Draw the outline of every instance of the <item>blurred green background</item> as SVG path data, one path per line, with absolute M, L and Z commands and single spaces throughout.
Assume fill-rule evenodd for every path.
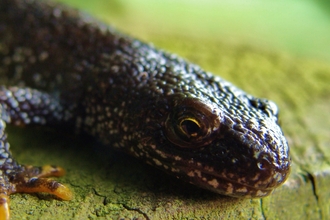
M 315 58 L 330 61 L 330 1 L 326 0 L 313 1 L 309 0 L 221 0 L 205 0 L 201 1 L 195 0 L 164 0 L 160 1 L 146 0 L 95 0 L 91 1 L 71 0 L 61 0 L 61 1 L 80 8 L 123 31 L 141 39 L 149 40 L 148 35 L 167 35 L 175 33 L 179 36 L 189 36 L 189 38 L 205 38 L 209 40 L 215 39 L 230 44 L 245 44 L 256 46 L 260 48 L 280 51 L 299 56 Z

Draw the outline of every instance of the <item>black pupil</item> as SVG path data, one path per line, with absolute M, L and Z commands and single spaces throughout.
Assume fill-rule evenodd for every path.
M 200 129 L 199 125 L 195 122 L 191 120 L 186 120 L 182 121 L 181 125 L 182 129 L 186 132 L 187 135 L 192 136 L 196 136 Z

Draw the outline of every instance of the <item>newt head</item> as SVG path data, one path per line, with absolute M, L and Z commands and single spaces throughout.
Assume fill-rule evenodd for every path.
M 222 88 L 227 94 L 220 94 L 223 98 L 215 99 L 215 94 L 206 94 L 192 97 L 188 95 L 172 95 L 167 97 L 163 104 L 158 103 L 159 110 L 154 109 L 146 116 L 148 134 L 151 136 L 138 144 L 139 156 L 145 157 L 147 162 L 177 177 L 200 187 L 205 188 L 214 192 L 234 197 L 261 197 L 269 195 L 272 191 L 286 180 L 290 171 L 290 164 L 289 147 L 277 122 L 278 108 L 272 101 L 255 98 L 237 89 L 233 90 L 227 82 Z

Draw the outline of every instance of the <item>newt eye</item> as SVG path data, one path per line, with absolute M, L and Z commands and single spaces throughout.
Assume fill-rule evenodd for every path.
M 190 137 L 196 137 L 198 136 L 201 129 L 201 126 L 197 120 L 193 118 L 186 118 L 182 119 L 179 125 L 179 128 L 182 133 L 183 134 L 189 138 Z
M 215 111 L 205 104 L 198 100 L 190 98 L 186 98 L 175 106 L 173 110 L 169 115 L 165 124 L 165 132 L 168 140 L 177 145 L 184 148 L 195 148 L 204 146 L 210 143 L 215 138 L 220 125 L 219 118 Z

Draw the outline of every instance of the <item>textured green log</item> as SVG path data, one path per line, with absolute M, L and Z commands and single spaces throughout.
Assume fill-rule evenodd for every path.
M 17 128 L 9 127 L 9 137 L 14 155 L 22 163 L 35 165 L 56 164 L 66 168 L 68 174 L 59 180 L 67 184 L 75 193 L 75 200 L 68 202 L 58 201 L 47 195 L 25 195 L 19 194 L 11 196 L 11 213 L 13 219 L 131 219 L 135 218 L 166 219 L 320 219 L 330 219 L 330 156 L 330 67 L 328 63 L 308 58 L 297 58 L 286 53 L 266 51 L 256 46 L 246 46 L 246 44 L 228 44 L 223 38 L 190 36 L 186 33 L 174 33 L 151 30 L 133 34 L 155 43 L 159 47 L 179 54 L 234 83 L 243 89 L 257 96 L 265 97 L 275 101 L 281 109 L 280 120 L 290 145 L 293 160 L 292 173 L 287 182 L 270 196 L 263 199 L 235 199 L 213 194 L 177 180 L 131 157 L 109 150 L 105 150 L 92 141 L 44 128 Z

